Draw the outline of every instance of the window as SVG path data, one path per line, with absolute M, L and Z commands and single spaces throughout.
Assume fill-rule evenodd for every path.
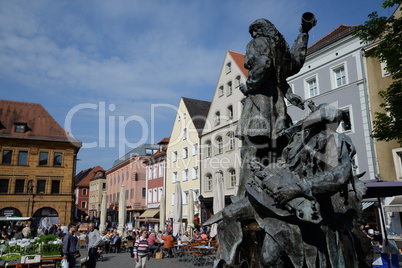
M 395 148 L 397 149 L 393 149 L 392 152 L 394 163 L 396 174 L 396 176 L 398 180 L 402 180 L 402 148 Z
M 228 138 L 228 148 L 229 152 L 230 150 L 234 150 L 235 146 L 235 144 L 234 133 L 232 132 L 230 132 L 227 134 Z
M 19 194 L 24 193 L 25 182 L 26 181 L 22 179 L 18 179 L 16 180 L 15 189 L 15 194 Z
M 193 166 L 192 171 L 192 178 L 193 180 L 198 179 L 198 166 Z
M 133 199 L 134 197 L 134 189 L 132 189 L 134 188 L 130 189 L 130 199 Z
M 43 194 L 45 193 L 46 185 L 46 180 L 38 180 L 37 183 L 37 194 Z
M 84 188 L 82 190 L 82 195 L 86 196 L 87 194 L 87 190 L 88 189 Z
M 157 165 L 154 165 L 153 168 L 153 178 L 157 178 L 158 174 L 157 173 L 158 170 L 156 169 L 158 168 Z
M 116 200 L 116 193 L 114 193 L 113 196 L 113 202 L 117 201 Z
M 214 117 L 215 125 L 219 125 L 220 123 L 220 113 L 218 110 L 215 114 L 215 119 Z
M 102 183 L 102 189 L 103 191 L 106 190 L 106 183 Z
M 333 69 L 335 81 L 335 88 L 340 87 L 346 84 L 346 79 L 345 70 L 344 66 L 341 66 L 334 69 Z
M 147 197 L 148 203 L 152 203 L 152 189 L 149 189 L 148 192 L 148 199 Z
M 341 133 L 350 132 L 352 131 L 352 126 L 351 111 L 351 107 L 345 107 L 347 108 L 343 108 L 339 109 L 343 112 L 343 118 L 339 125 L 337 129 L 337 132 Z
M 122 173 L 122 183 L 124 180 L 124 173 Z
M 194 143 L 192 147 L 192 154 L 193 156 L 198 154 L 198 143 Z
M 52 194 L 59 194 L 60 192 L 60 180 L 52 180 L 51 191 Z
M 238 75 L 235 79 L 235 86 L 236 88 L 240 86 L 241 81 L 241 77 L 239 76 Z
M 183 131 L 183 140 L 186 140 L 187 138 L 187 128 L 184 128 Z
M 15 132 L 18 133 L 25 133 L 27 129 L 27 125 L 24 123 L 16 123 L 15 126 Z
M 164 176 L 164 165 L 165 164 L 161 163 L 159 165 L 159 176 L 162 177 Z
M 184 171 L 182 172 L 183 176 L 183 181 L 187 181 L 188 179 L 188 169 L 187 168 L 182 170 Z
M 183 119 L 186 119 L 187 114 L 185 113 L 183 113 Z
M 181 117 L 179 115 L 178 117 L 178 122 L 182 121 L 181 120 Z
M 224 95 L 224 90 L 223 86 L 220 86 L 218 90 L 218 96 L 221 97 Z
M 54 153 L 54 157 L 53 166 L 62 166 L 62 153 Z
M 227 84 L 227 96 L 233 95 L 232 94 L 232 83 L 230 80 Z
M 28 152 L 26 151 L 19 151 L 18 160 L 18 165 L 27 165 Z
M 386 69 L 387 67 L 387 63 L 386 61 L 384 62 L 380 62 L 380 64 L 382 76 L 383 77 L 389 76 L 391 73 Z
M 187 190 L 182 192 L 184 193 L 183 196 L 183 203 L 184 205 L 188 204 L 189 191 Z
M 159 191 L 158 196 L 158 202 L 162 201 L 161 200 L 161 198 L 163 194 L 163 188 L 161 187 L 157 190 Z
M 156 203 L 158 198 L 157 188 L 154 188 L 153 191 L 153 198 L 152 199 L 153 203 Z
M 188 147 L 184 147 L 182 151 L 182 155 L 183 159 L 189 158 L 188 157 Z
M 127 171 L 126 174 L 126 180 L 128 180 L 129 176 L 129 171 Z
M 236 171 L 234 169 L 230 169 L 229 172 L 229 188 L 234 188 L 236 184 Z
M 217 137 L 216 141 L 217 147 L 217 154 L 222 154 L 223 152 L 223 144 L 222 137 Z
M 81 208 L 86 209 L 87 207 L 87 202 L 86 201 L 82 201 L 81 204 Z
M 157 150 L 152 149 L 148 148 L 145 150 L 145 154 L 148 156 L 150 156 L 154 154 L 154 152 L 155 154 Z
M 172 174 L 172 182 L 174 183 L 178 181 L 178 176 L 177 171 L 174 171 Z
M 48 152 L 40 152 L 39 161 L 39 166 L 46 166 L 48 162 Z
M 199 195 L 199 189 L 193 189 L 193 193 L 194 201 L 198 201 Z
M 231 72 L 231 62 L 228 62 L 226 65 L 226 72 L 227 74 Z
M 306 79 L 307 89 L 307 96 L 310 98 L 315 96 L 318 95 L 318 89 L 316 77 L 314 77 L 307 80 Z
M 2 164 L 11 164 L 12 160 L 12 150 L 3 150 Z
M 208 141 L 205 143 L 206 147 L 206 157 L 211 157 L 212 153 L 212 145 L 210 141 Z
M 206 173 L 205 180 L 205 190 L 208 191 L 212 191 L 212 176 L 209 172 L 207 175 Z
M 233 106 L 231 105 L 227 107 L 227 113 L 228 119 L 232 119 L 233 117 Z
M 177 151 L 173 151 L 172 154 L 172 160 L 173 162 L 177 162 L 177 158 L 178 154 L 177 156 Z
M 174 206 L 175 200 L 175 193 L 172 193 L 172 204 L 170 205 Z
M 148 173 L 147 171 L 148 180 L 151 180 L 152 178 L 152 166 L 148 166 L 147 169 Z

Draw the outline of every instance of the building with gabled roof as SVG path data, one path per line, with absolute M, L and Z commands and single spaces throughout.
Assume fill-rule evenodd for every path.
M 175 184 L 180 183 L 182 191 L 183 201 L 183 221 L 187 222 L 187 208 L 189 191 L 193 191 L 194 200 L 198 203 L 198 197 L 200 193 L 200 139 L 210 106 L 210 102 L 182 97 L 180 101 L 171 134 L 166 155 L 166 181 L 165 185 L 166 199 L 166 215 L 167 219 L 173 219 L 173 205 L 175 198 Z M 199 211 L 198 205 L 195 210 L 196 215 Z
M 201 161 L 201 192 L 202 198 L 200 199 L 202 208 L 201 219 L 202 223 L 213 214 L 213 193 L 214 181 L 218 176 L 223 177 L 226 201 L 229 205 L 229 197 L 236 194 L 239 180 L 241 160 L 240 153 L 241 145 L 241 141 L 235 137 L 235 132 L 242 109 L 242 101 L 244 97 L 243 93 L 239 90 L 240 83 L 245 83 L 248 74 L 248 70 L 244 68 L 245 59 L 243 54 L 228 50 L 224 59 L 207 118 L 202 134 L 201 141 L 202 146 Z
M 89 215 L 90 205 L 90 199 L 89 201 L 90 193 L 90 183 L 93 178 L 97 177 L 104 175 L 104 169 L 99 166 L 94 167 L 86 169 L 81 171 L 74 177 L 75 185 L 75 191 L 74 189 L 75 197 L 75 216 L 78 221 L 84 221 L 88 217 L 90 218 L 95 217 L 94 212 Z
M 0 158 L 0 216 L 26 216 L 35 218 L 34 226 L 39 224 L 42 218 L 48 218 L 53 223 L 67 225 L 73 220 L 74 178 L 77 154 L 81 146 L 81 142 L 71 137 L 40 104 L 5 100 L 0 100 L 0 147 L 1 153 Z

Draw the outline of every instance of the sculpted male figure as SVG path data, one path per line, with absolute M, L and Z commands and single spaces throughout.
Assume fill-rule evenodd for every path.
M 269 162 L 275 161 L 271 153 L 280 154 L 286 142 L 282 142 L 278 136 L 279 133 L 291 125 L 291 120 L 287 113 L 285 98 L 294 105 L 304 110 L 304 105 L 302 99 L 293 93 L 286 79 L 300 70 L 305 60 L 308 38 L 308 31 L 317 23 L 312 13 L 304 13 L 309 15 L 310 21 L 303 24 L 296 40 L 290 50 L 284 38 L 270 21 L 263 19 L 259 19 L 250 24 L 249 31 L 253 38 L 247 46 L 245 58 L 245 68 L 249 70 L 248 78 L 245 85 L 241 84 L 240 89 L 246 97 L 236 133 L 237 137 L 243 140 L 242 155 L 242 167 L 241 171 L 238 196 L 244 196 L 244 181 L 251 176 L 251 172 L 247 165 L 248 161 L 257 159 L 262 162 L 269 157 Z

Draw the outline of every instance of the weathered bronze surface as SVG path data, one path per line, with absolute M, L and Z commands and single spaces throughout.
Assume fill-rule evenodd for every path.
M 245 67 L 250 71 L 246 84 L 239 87 L 246 97 L 243 110 L 236 134 L 243 142 L 239 193 L 233 198 L 232 203 L 203 224 L 208 225 L 219 222 L 218 237 L 220 245 L 215 267 L 371 267 L 371 255 L 365 251 L 371 248 L 355 222 L 361 210 L 361 200 L 365 190 L 365 186 L 354 173 L 355 164 L 353 158 L 356 152 L 350 137 L 336 131 L 341 121 L 349 122 L 347 115 L 340 110 L 327 104 L 317 105 L 309 101 L 310 115 L 293 125 L 286 110 L 285 99 L 304 110 L 304 101 L 292 92 L 285 78 L 297 73 L 303 65 L 307 51 L 308 31 L 317 24 L 314 15 L 310 13 L 304 13 L 300 33 L 291 49 L 272 23 L 265 19 L 258 19 L 250 25 L 250 33 L 254 39 L 248 44 L 245 59 Z

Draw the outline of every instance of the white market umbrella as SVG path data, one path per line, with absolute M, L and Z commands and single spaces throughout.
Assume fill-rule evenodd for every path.
M 165 228 L 166 209 L 165 203 L 166 205 L 165 197 L 164 193 L 161 197 L 160 204 L 160 211 L 159 213 L 160 217 L 159 230 L 162 230 L 162 232 Z
M 176 182 L 175 191 L 174 209 L 173 226 L 173 235 L 176 236 L 180 234 L 181 233 L 182 225 L 182 194 L 180 182 Z
M 100 232 L 104 231 L 106 226 L 106 220 L 107 214 L 106 216 L 107 211 L 106 196 L 106 191 L 103 191 L 101 205 L 100 222 L 100 227 L 99 225 Z
M 223 179 L 223 175 L 221 171 L 217 171 L 215 175 L 214 185 L 213 190 L 213 211 L 215 215 L 217 213 L 225 207 L 224 183 Z M 217 228 L 218 224 L 214 223 L 211 227 L 211 229 L 210 236 L 213 237 L 217 235 Z
M 120 189 L 119 204 L 118 218 L 119 222 L 118 227 L 118 232 L 120 236 L 120 237 L 124 237 L 125 232 L 125 228 L 126 210 L 126 194 L 125 187 L 123 184 Z
M 188 203 L 187 220 L 187 230 L 191 236 L 192 233 L 193 228 L 194 230 L 194 199 L 193 190 L 189 190 Z

